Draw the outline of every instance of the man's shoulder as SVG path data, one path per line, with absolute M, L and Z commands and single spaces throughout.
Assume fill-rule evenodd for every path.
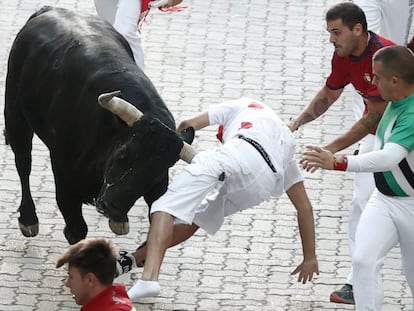
M 370 32 L 371 35 L 371 39 L 370 39 L 372 47 L 372 50 L 375 51 L 383 47 L 388 46 L 396 45 L 397 44 L 393 41 L 392 40 L 380 35 L 373 32 Z
M 114 284 L 112 287 L 112 303 L 110 308 L 108 308 L 108 311 L 130 311 L 134 310 L 134 308 L 127 294 L 125 286 L 118 284 Z
M 109 287 L 93 298 L 92 300 L 82 307 L 81 311 L 133 311 L 134 308 L 127 294 L 125 286 L 116 284 Z
M 107 309 L 103 309 L 100 311 L 135 311 L 137 310 L 133 307 L 135 306 L 127 305 L 113 305 Z

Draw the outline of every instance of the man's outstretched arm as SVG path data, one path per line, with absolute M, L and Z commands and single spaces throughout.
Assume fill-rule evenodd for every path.
M 203 128 L 209 125 L 209 119 L 208 112 L 204 112 L 200 114 L 193 117 L 189 119 L 185 120 L 182 121 L 177 128 L 177 132 L 180 132 L 190 127 L 192 127 L 195 131 Z
M 302 181 L 293 185 L 287 190 L 287 194 L 290 200 L 297 210 L 297 217 L 300 235 L 302 243 L 303 256 L 304 258 L 302 262 L 291 274 L 293 275 L 299 273 L 298 282 L 302 282 L 304 285 L 307 281 L 311 281 L 315 272 L 318 276 L 319 274 L 318 262 L 316 257 L 315 246 L 315 236 L 313 212 L 312 206 L 305 190 L 304 184 Z

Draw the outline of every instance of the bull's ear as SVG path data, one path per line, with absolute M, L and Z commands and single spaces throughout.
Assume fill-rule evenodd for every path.
M 188 144 L 192 144 L 193 141 L 195 136 L 195 131 L 193 127 L 190 127 L 185 129 L 180 133 L 178 133 L 178 135 L 180 138 L 182 140 L 188 143 Z

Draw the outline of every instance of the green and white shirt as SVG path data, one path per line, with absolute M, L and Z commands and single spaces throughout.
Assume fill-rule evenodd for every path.
M 382 193 L 386 195 L 403 197 L 414 196 L 414 110 L 414 94 L 413 94 L 398 102 L 390 102 L 387 107 L 377 129 L 375 146 L 373 151 L 361 154 L 355 156 L 351 155 L 347 156 L 347 171 L 354 172 L 370 172 L 374 173 L 376 188 Z
M 374 150 L 383 149 L 386 143 L 395 143 L 407 149 L 408 153 L 404 159 L 390 170 L 382 172 L 375 172 L 374 176 L 377 189 L 383 194 L 393 196 L 414 196 L 414 104 L 414 94 L 413 94 L 398 102 L 390 102 L 385 111 L 378 126 Z

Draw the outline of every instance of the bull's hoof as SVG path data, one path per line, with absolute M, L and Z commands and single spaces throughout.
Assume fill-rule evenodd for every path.
M 125 235 L 129 233 L 129 222 L 117 222 L 109 219 L 108 224 L 110 228 L 115 234 L 120 235 Z
M 38 223 L 31 225 L 27 225 L 29 226 L 23 225 L 19 220 L 19 227 L 22 233 L 25 237 L 34 237 L 38 235 L 39 231 L 39 225 Z
M 69 227 L 71 230 L 68 229 L 68 226 L 65 226 L 63 232 L 65 237 L 69 244 L 73 245 L 81 240 L 86 238 L 88 230 L 86 224 L 84 226 L 80 226 L 77 228 Z

